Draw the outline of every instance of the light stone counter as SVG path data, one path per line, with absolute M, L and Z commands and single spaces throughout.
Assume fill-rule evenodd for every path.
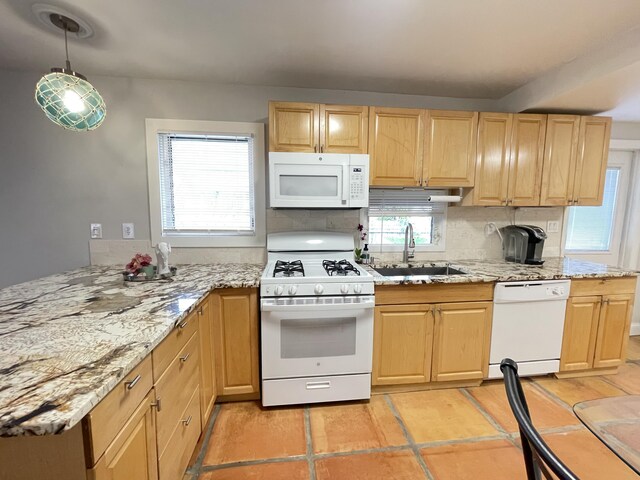
M 546 258 L 544 264 L 540 266 L 519 264 L 497 260 L 461 260 L 450 262 L 417 263 L 403 264 L 380 264 L 364 267 L 372 274 L 376 285 L 396 285 L 446 283 L 465 283 L 565 279 L 637 276 L 639 272 L 631 270 L 626 270 L 597 263 L 589 262 L 567 258 L 556 258 Z M 373 269 L 373 267 L 440 266 L 446 265 L 468 273 L 465 275 L 433 276 L 384 276 Z
M 164 339 L 179 321 L 192 311 L 210 290 L 220 288 L 258 287 L 264 266 L 252 264 L 219 264 L 215 265 L 187 265 L 178 267 L 178 274 L 169 281 L 160 281 L 125 284 L 119 269 L 111 267 L 88 267 L 13 286 L 0 290 L 0 436 L 39 435 L 59 433 L 73 427 Z

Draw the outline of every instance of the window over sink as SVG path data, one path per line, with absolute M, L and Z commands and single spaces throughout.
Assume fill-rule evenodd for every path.
M 233 246 L 265 246 L 264 162 L 264 124 L 249 123 L 146 119 L 147 158 L 150 204 L 152 242 L 166 241 L 174 246 L 183 247 Z
M 428 196 L 447 195 L 447 191 L 441 190 L 407 189 L 398 190 L 392 189 L 371 189 L 368 216 L 368 240 L 370 251 L 401 251 L 404 247 L 405 230 L 408 223 L 412 224 L 414 232 L 414 238 L 417 251 L 445 251 L 445 235 L 447 208 L 447 203 L 433 202 L 428 201 Z

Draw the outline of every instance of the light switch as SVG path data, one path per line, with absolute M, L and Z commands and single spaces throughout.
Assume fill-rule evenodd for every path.
M 547 232 L 550 233 L 558 233 L 559 231 L 559 222 L 557 221 L 548 221 L 547 224 Z
M 91 224 L 90 237 L 93 239 L 101 239 L 103 235 L 102 234 L 102 225 L 98 223 L 93 223 Z
M 123 223 L 122 226 L 122 238 L 125 239 L 133 239 L 135 238 L 134 225 L 133 223 Z

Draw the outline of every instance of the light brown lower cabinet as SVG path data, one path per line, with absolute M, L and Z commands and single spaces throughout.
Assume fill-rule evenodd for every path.
M 87 472 L 87 480 L 154 480 L 158 478 L 158 470 L 156 444 L 155 416 L 152 409 L 153 397 L 150 393 L 144 399 L 106 450 L 96 465 Z
M 629 279 L 581 280 L 572 282 L 572 296 L 568 298 L 560 363 L 560 373 L 582 372 L 592 370 L 597 374 L 597 369 L 616 368 L 625 362 L 635 291 L 636 278 Z M 603 295 L 593 295 L 599 292 Z
M 239 399 L 258 398 L 260 390 L 259 385 L 259 359 L 258 310 L 257 289 L 252 288 L 244 289 L 226 289 L 214 290 L 211 295 L 213 316 L 216 381 L 218 395 L 225 397 L 234 396 Z
M 487 376 L 488 372 L 492 314 L 492 302 L 469 302 L 467 303 L 453 303 L 436 305 L 433 354 L 432 381 L 448 381 L 481 380 Z
M 216 398 L 216 384 L 215 379 L 213 333 L 213 320 L 211 302 L 211 296 L 207 296 L 209 297 L 203 302 L 198 310 L 199 320 L 200 362 L 200 384 L 201 422 L 204 427 L 212 412 Z
M 488 301 L 433 304 L 393 305 L 378 306 L 375 310 L 374 329 L 374 343 L 372 385 L 426 384 L 431 381 L 435 382 L 481 380 L 486 376 L 488 370 L 492 309 L 492 303 Z
M 376 307 L 374 322 L 374 339 L 372 385 L 388 385 L 422 383 L 430 382 L 434 322 L 432 305 L 394 305 Z

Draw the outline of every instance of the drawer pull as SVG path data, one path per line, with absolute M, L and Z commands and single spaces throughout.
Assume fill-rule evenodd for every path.
M 190 414 L 186 420 L 182 420 L 182 423 L 185 425 L 183 426 L 188 426 L 191 422 L 192 421 L 192 417 Z
M 137 383 L 141 380 L 141 374 L 140 376 L 139 374 L 135 376 L 133 380 L 124 382 L 124 384 L 128 390 L 130 390 L 134 388 Z
M 187 326 L 188 322 L 188 319 L 185 320 L 177 326 L 179 327 L 177 328 L 183 329 Z
M 190 356 L 190 353 L 187 353 L 186 355 L 179 357 L 181 362 L 183 362 L 183 363 L 187 361 Z
M 327 389 L 331 387 L 331 382 L 329 381 L 325 381 L 321 382 L 307 382 L 306 385 L 306 389 L 308 390 L 321 389 Z

